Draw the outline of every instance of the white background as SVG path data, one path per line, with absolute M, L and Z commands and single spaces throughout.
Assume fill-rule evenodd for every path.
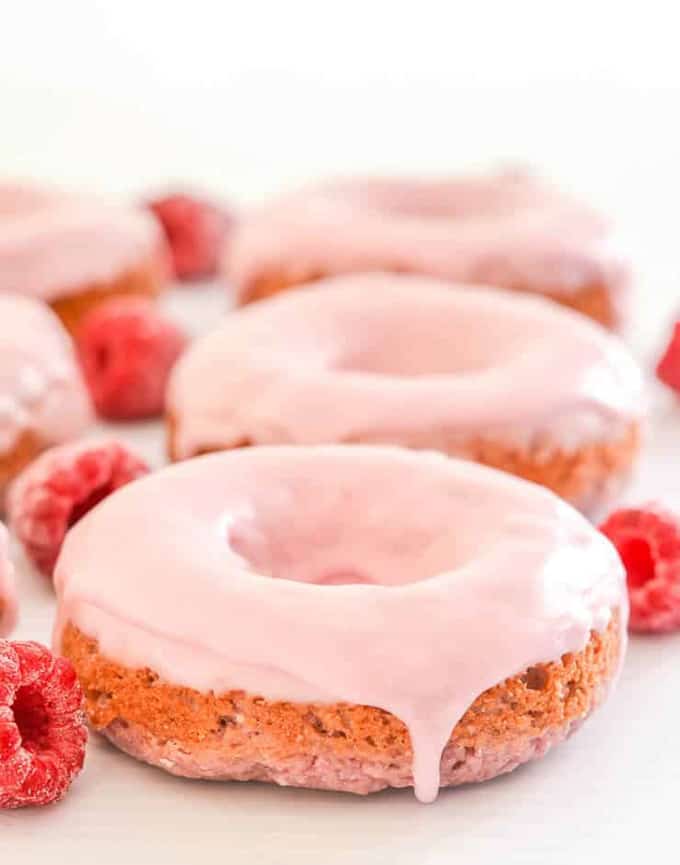
M 630 339 L 645 364 L 658 350 L 671 308 L 680 305 L 680 269 L 677 252 L 680 157 L 678 28 L 670 4 L 450 2 L 186 2 L 0 1 L 0 171 L 6 175 L 43 179 L 123 197 L 171 185 L 197 186 L 241 206 L 318 175 L 360 171 L 437 173 L 501 163 L 526 163 L 613 210 L 619 218 L 638 266 L 638 301 Z M 680 763 L 680 638 L 634 640 L 620 688 L 608 705 L 573 741 L 539 764 L 489 784 L 445 793 L 434 806 L 419 806 L 407 792 L 381 794 L 367 799 L 248 785 L 213 785 L 179 781 L 126 759 L 94 738 L 86 771 L 61 806 L 0 816 L 0 862 L 114 865 L 224 861 L 272 865 L 407 863 L 564 863 L 670 861 L 675 844 Z M 652 390 L 653 426 L 641 477 L 629 498 L 677 495 L 679 412 L 659 391 Z M 24 569 L 22 637 L 47 638 L 53 603 L 48 587 Z M 209 324 L 223 305 L 220 290 L 177 293 L 168 302 L 199 329 Z M 158 429 L 145 426 L 122 431 L 159 462 Z

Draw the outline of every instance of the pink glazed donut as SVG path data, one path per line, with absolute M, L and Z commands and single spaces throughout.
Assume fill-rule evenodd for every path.
M 108 297 L 123 294 L 156 295 L 165 279 L 166 264 L 164 243 L 160 229 L 153 217 L 141 209 L 114 205 L 94 199 L 35 186 L 0 184 L 0 292 L 25 294 L 48 302 L 70 330 L 74 330 L 84 314 L 95 305 Z
M 29 297 L 0 293 L 0 511 L 7 485 L 38 453 L 52 445 L 64 442 L 79 435 L 93 419 L 91 403 L 75 357 L 72 343 L 56 315 L 43 303 Z
M 59 610 L 54 643 L 73 662 L 82 683 L 90 722 L 127 753 L 177 775 L 218 780 L 253 780 L 366 794 L 387 787 L 413 786 L 421 801 L 433 801 L 440 787 L 488 779 L 542 755 L 576 729 L 599 703 L 614 680 L 624 653 L 627 610 L 623 567 L 612 545 L 572 508 L 545 489 L 479 465 L 397 448 L 327 446 L 256 448 L 211 455 L 171 466 L 118 490 L 88 514 L 68 533 L 55 573 Z
M 0 522 L 0 638 L 5 637 L 10 633 L 16 624 L 18 607 L 13 565 L 9 555 L 9 542 L 7 530 L 4 525 Z
M 340 277 L 240 309 L 189 349 L 174 369 L 167 396 L 171 456 L 181 459 L 214 450 L 265 444 L 375 443 L 436 450 L 487 464 L 545 485 L 583 510 L 593 512 L 608 502 L 628 477 L 639 450 L 642 380 L 637 366 L 619 339 L 592 322 L 544 299 L 478 287 L 455 287 L 428 277 L 369 274 Z
M 414 272 L 458 282 L 487 285 L 545 295 L 594 318 L 607 327 L 618 327 L 626 309 L 630 278 L 628 262 L 614 250 L 613 231 L 603 216 L 526 173 L 509 172 L 494 175 L 443 180 L 351 180 L 326 183 L 292 194 L 257 209 L 241 220 L 230 240 L 225 259 L 225 273 L 240 304 L 261 299 L 288 288 L 334 274 L 371 271 Z

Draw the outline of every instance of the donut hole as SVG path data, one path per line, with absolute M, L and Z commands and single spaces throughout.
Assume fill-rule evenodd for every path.
M 492 183 L 483 184 L 475 180 L 401 180 L 397 183 L 391 180 L 374 179 L 342 184 L 334 193 L 341 200 L 348 200 L 356 207 L 407 219 L 442 221 L 483 219 L 508 213 L 516 213 L 524 195 L 524 185 L 517 182 L 518 176 L 507 172 Z
M 456 531 L 455 503 L 441 491 L 409 476 L 403 486 L 395 487 L 394 477 L 376 476 L 358 474 L 342 480 L 338 485 L 327 485 L 322 478 L 276 489 L 270 487 L 246 516 L 232 520 L 228 525 L 227 539 L 231 553 L 239 557 L 248 570 L 265 576 L 331 588 L 346 585 L 401 586 L 421 581 L 459 566 L 477 555 L 481 545 L 489 543 L 492 529 L 480 522 L 474 530 Z M 474 503 L 460 501 L 460 507 L 474 508 Z
M 508 318 L 491 307 L 485 310 L 483 326 L 484 339 L 480 339 L 479 312 L 471 315 L 462 304 L 453 316 L 445 292 L 441 309 L 432 309 L 432 301 L 408 312 L 402 305 L 391 309 L 384 303 L 347 317 L 339 328 L 337 343 L 340 347 L 335 366 L 337 370 L 403 378 L 433 377 L 481 373 L 504 364 L 526 345 L 529 335 L 518 320 Z
M 312 536 L 306 542 L 303 536 L 288 534 L 284 537 L 275 532 L 265 537 L 260 527 L 248 522 L 241 522 L 229 531 L 229 541 L 231 550 L 248 564 L 249 568 L 258 573 L 269 577 L 330 587 L 346 585 L 369 585 L 382 583 L 379 575 L 364 567 L 358 568 L 354 562 L 344 561 L 339 550 L 330 544 L 322 552 Z

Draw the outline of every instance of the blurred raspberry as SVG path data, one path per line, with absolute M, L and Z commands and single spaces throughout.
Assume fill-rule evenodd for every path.
M 148 466 L 124 445 L 113 441 L 85 441 L 59 446 L 45 451 L 18 478 L 10 489 L 8 513 L 11 526 L 29 558 L 42 573 L 51 576 L 67 530 L 104 498 L 120 487 L 149 472 Z
M 233 219 L 218 206 L 205 200 L 182 194 L 175 194 L 151 201 L 148 206 L 158 219 L 164 231 L 170 248 L 175 274 L 179 280 L 189 280 L 213 276 L 217 271 L 220 251 Z
M 120 298 L 103 303 L 91 311 L 83 320 L 76 335 L 76 344 L 84 375 L 99 415 L 110 420 L 129 420 L 159 416 L 164 409 L 165 389 L 171 369 L 186 345 L 188 339 L 180 328 L 161 314 L 152 302 L 136 298 Z
M 56 658 L 44 647 L 34 642 L 11 642 L 0 640 L 0 809 L 49 804 L 62 798 L 83 766 L 87 734 L 82 708 L 82 692 L 72 665 L 65 658 Z
M 656 374 L 659 380 L 675 391 L 680 393 L 680 322 L 676 322 L 674 326 L 672 337 L 662 357 L 658 363 L 656 370 Z
M 630 602 L 630 630 L 646 632 L 665 632 L 680 629 L 680 523 L 675 516 L 654 506 L 638 509 L 621 509 L 615 512 L 600 526 L 600 530 L 609 538 L 617 549 L 626 569 L 628 590 Z

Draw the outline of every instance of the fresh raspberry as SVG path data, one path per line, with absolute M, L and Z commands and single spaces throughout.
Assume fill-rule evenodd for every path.
M 190 280 L 214 275 L 217 270 L 220 250 L 226 238 L 232 219 L 228 214 L 216 205 L 205 200 L 182 194 L 175 194 L 151 201 L 148 206 L 158 219 L 164 231 L 170 248 L 175 274 L 179 280 Z
M 9 520 L 28 557 L 41 572 L 51 576 L 67 530 L 97 504 L 112 492 L 149 471 L 148 466 L 125 446 L 115 441 L 84 441 L 50 448 L 36 459 L 19 477 L 10 489 L 8 508 Z
M 164 409 L 165 387 L 172 367 L 188 341 L 180 328 L 163 316 L 151 302 L 141 299 L 121 298 L 111 300 L 93 309 L 83 320 L 76 335 L 76 343 L 83 371 L 99 416 L 113 420 L 127 420 L 159 416 Z
M 55 658 L 48 649 L 35 642 L 11 642 L 0 639 L 0 809 L 49 804 L 62 798 L 83 766 L 87 734 L 82 707 L 82 692 L 72 665 L 65 658 Z
M 676 322 L 674 326 L 672 337 L 662 357 L 658 363 L 656 370 L 656 374 L 659 380 L 680 394 L 680 322 Z
M 680 628 L 680 523 L 675 516 L 652 505 L 644 508 L 634 509 L 621 509 L 615 512 L 600 526 L 600 530 L 610 539 L 617 549 L 626 570 L 631 612 L 630 617 L 630 629 L 643 632 L 666 632 Z

